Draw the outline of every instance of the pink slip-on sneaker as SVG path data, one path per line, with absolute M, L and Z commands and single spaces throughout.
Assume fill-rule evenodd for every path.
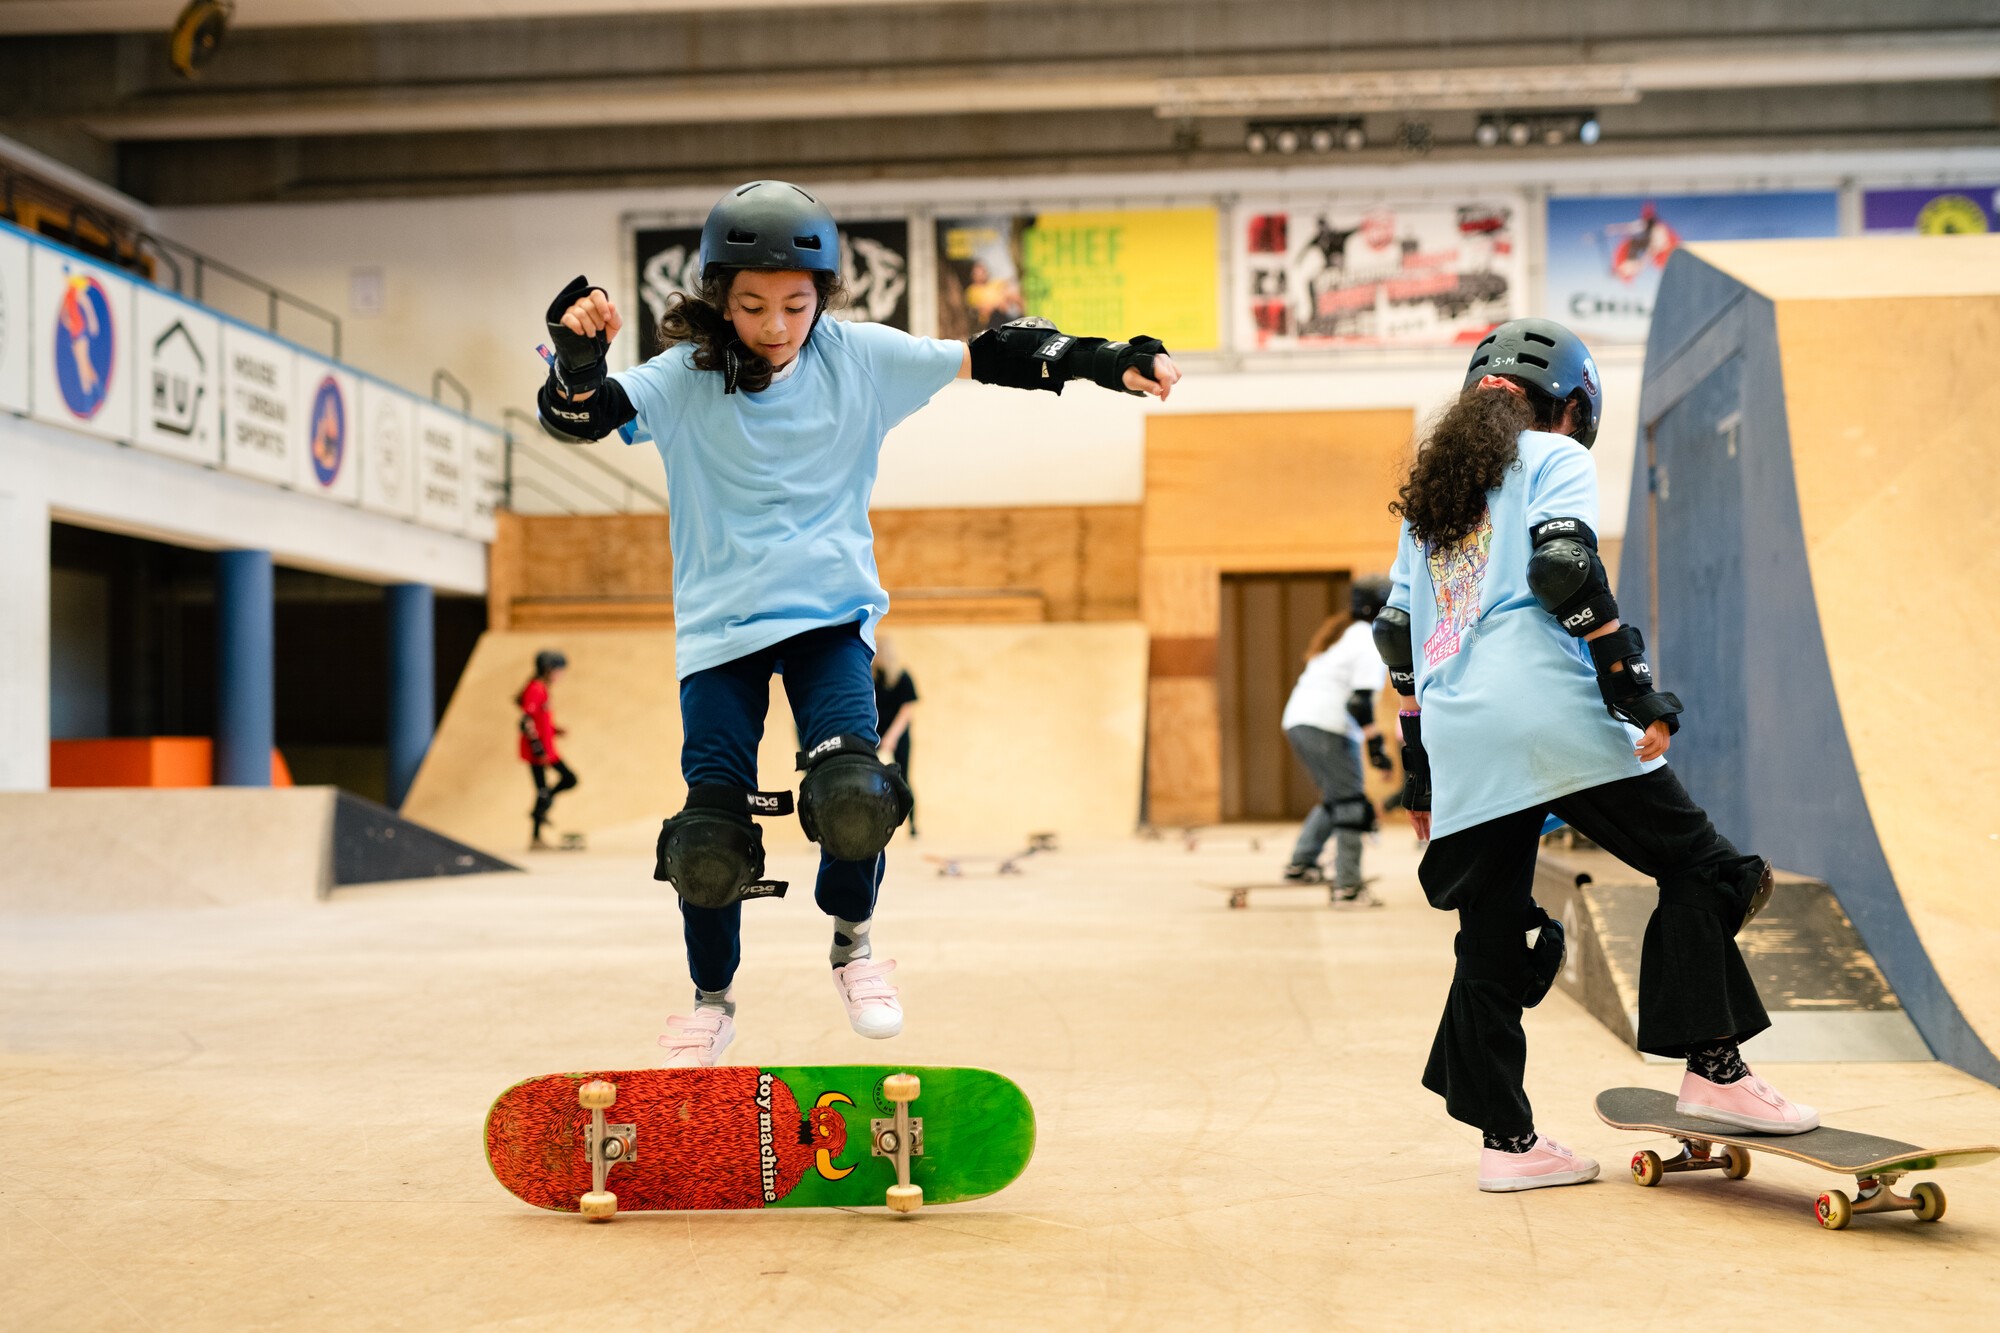
M 1511 1192 L 1584 1183 L 1595 1179 L 1599 1171 L 1598 1162 L 1579 1155 L 1545 1136 L 1538 1136 L 1533 1147 L 1524 1153 L 1511 1153 L 1482 1147 L 1480 1162 L 1479 1189 L 1488 1192 Z
M 888 982 L 885 976 L 897 967 L 893 960 L 878 961 L 872 958 L 858 958 L 832 971 L 834 983 L 846 1009 L 851 1026 L 857 1034 L 874 1040 L 896 1036 L 902 1028 L 903 1012 L 898 997 L 898 988 Z
M 691 1016 L 671 1015 L 657 1043 L 667 1052 L 662 1066 L 669 1068 L 711 1067 L 716 1065 L 734 1037 L 734 1019 L 720 1007 L 698 1006 Z
M 1675 1109 L 1681 1114 L 1715 1121 L 1740 1129 L 1771 1134 L 1799 1134 L 1819 1127 L 1819 1113 L 1812 1107 L 1790 1102 L 1762 1079 L 1752 1074 L 1727 1084 L 1717 1084 L 1689 1070 L 1685 1075 Z

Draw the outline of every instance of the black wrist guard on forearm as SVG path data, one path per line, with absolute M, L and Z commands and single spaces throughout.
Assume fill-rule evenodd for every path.
M 579 275 L 568 284 L 549 306 L 545 320 L 554 354 L 552 372 L 561 392 L 567 396 L 594 392 L 606 379 L 609 338 L 603 331 L 589 337 L 574 333 L 561 323 L 563 315 L 576 301 L 591 292 L 605 290 L 589 283 L 586 277 Z
M 1065 383 L 1080 378 L 1107 389 L 1126 393 L 1124 371 L 1135 368 L 1147 379 L 1154 378 L 1155 358 L 1168 352 L 1161 340 L 1141 335 L 1126 343 L 1096 338 L 1079 338 L 1061 333 L 1049 320 L 1030 316 L 982 333 L 969 343 L 973 379 L 984 383 L 1029 390 L 1042 389 L 1060 394 Z
M 1385 739 L 1380 733 L 1366 738 L 1366 751 L 1370 765 L 1379 771 L 1388 772 L 1393 770 L 1394 764 L 1387 753 Z
M 556 371 L 552 368 L 537 394 L 537 417 L 545 432 L 563 443 L 587 443 L 607 436 L 635 418 L 636 412 L 621 384 L 614 379 L 604 379 L 585 401 L 575 402 L 564 394 Z
M 1421 726 L 1419 717 L 1406 715 L 1400 718 L 1403 739 L 1402 756 L 1404 771 L 1403 804 L 1406 810 L 1425 812 L 1432 810 L 1432 781 L 1429 760 L 1421 740 Z
M 1664 721 L 1670 735 L 1678 732 L 1678 715 L 1684 710 L 1676 695 L 1656 691 L 1650 665 L 1644 660 L 1644 641 L 1637 627 L 1625 625 L 1612 632 L 1588 641 L 1602 698 L 1611 715 L 1643 731 L 1654 721 Z

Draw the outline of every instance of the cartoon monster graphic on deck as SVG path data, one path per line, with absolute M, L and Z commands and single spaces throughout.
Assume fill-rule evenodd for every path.
M 115 338 L 109 304 L 103 287 L 89 274 L 70 273 L 66 276 L 55 332 L 54 363 L 59 389 L 69 412 L 81 419 L 92 419 L 105 403 L 112 376 Z
M 1477 527 L 1454 542 L 1426 545 L 1426 559 L 1438 606 L 1437 624 L 1424 646 L 1426 665 L 1433 668 L 1458 652 L 1466 634 L 1480 618 L 1483 577 L 1489 561 L 1493 537 L 1491 514 L 1483 514 Z
M 840 1167 L 836 1163 L 847 1143 L 847 1126 L 844 1117 L 836 1108 L 841 1105 L 853 1105 L 852 1099 L 838 1091 L 821 1094 L 801 1125 L 801 1140 L 815 1149 L 815 1170 L 826 1179 L 839 1180 L 852 1172 L 854 1166 Z

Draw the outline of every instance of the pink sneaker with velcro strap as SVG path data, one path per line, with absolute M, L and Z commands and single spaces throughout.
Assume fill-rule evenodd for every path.
M 1689 1070 L 1685 1075 L 1675 1108 L 1679 1113 L 1755 1132 L 1780 1135 L 1803 1133 L 1819 1127 L 1819 1113 L 1812 1107 L 1790 1102 L 1762 1079 L 1752 1073 L 1731 1083 L 1717 1084 Z
M 1538 1136 L 1533 1147 L 1524 1153 L 1512 1153 L 1481 1147 L 1479 1189 L 1486 1192 L 1511 1192 L 1584 1183 L 1596 1179 L 1599 1171 L 1598 1163 L 1592 1159 L 1580 1156 L 1546 1136 Z

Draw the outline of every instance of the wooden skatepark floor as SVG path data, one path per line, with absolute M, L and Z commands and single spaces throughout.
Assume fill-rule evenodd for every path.
M 1395 827 L 1368 853 L 1385 908 L 1334 912 L 1299 894 L 1231 911 L 1198 881 L 1268 878 L 1283 840 L 1187 853 L 1176 839 L 1070 844 L 1009 879 L 936 879 L 914 853 L 1010 849 L 899 844 L 877 929 L 878 950 L 899 960 L 909 1028 L 890 1044 L 849 1034 L 824 971 L 828 927 L 806 894 L 748 906 L 737 1061 L 984 1064 L 1017 1078 L 1037 1105 L 1041 1145 L 1025 1177 L 999 1196 L 901 1219 L 880 1211 L 629 1215 L 603 1227 L 518 1204 L 488 1176 L 479 1131 L 490 1098 L 527 1074 L 646 1062 L 660 1019 L 686 999 L 675 912 L 641 857 L 609 851 L 533 858 L 533 873 L 341 889 L 328 903 L 0 919 L 0 1325 L 9 1328 L 319 1328 L 868 1326 L 1162 1328 L 1795 1326 L 1812 1315 L 1969 1328 L 2000 1307 L 2000 1167 L 1942 1173 L 1951 1211 L 1940 1225 L 1866 1216 L 1838 1235 L 1814 1225 L 1810 1201 L 1835 1178 L 1765 1156 L 1747 1182 L 1681 1176 L 1652 1191 L 1631 1184 L 1623 1164 L 1644 1139 L 1600 1126 L 1591 1097 L 1611 1084 L 1674 1087 L 1673 1070 L 1646 1066 L 1560 992 L 1530 1014 L 1530 1080 L 1543 1130 L 1602 1161 L 1604 1178 L 1584 1187 L 1489 1197 L 1473 1187 L 1478 1134 L 1449 1120 L 1416 1081 L 1450 972 L 1452 921 L 1422 904 L 1408 831 Z M 2000 1127 L 2000 1091 L 1939 1065 L 1783 1065 L 1780 1084 L 1842 1126 L 1931 1144 L 1991 1141 Z M 787 852 L 774 869 L 803 882 L 806 859 Z

